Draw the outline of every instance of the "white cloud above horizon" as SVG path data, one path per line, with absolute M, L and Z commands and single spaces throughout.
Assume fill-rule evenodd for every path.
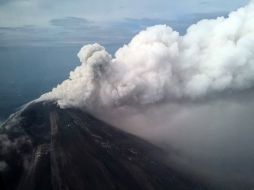
M 84 1 L 80 0 L 70 1 L 65 0 L 60 2 L 59 1 L 39 0 L 12 0 L 8 1 L 4 0 L 0 0 L 0 17 L 5 19 L 0 19 L 0 26 L 12 26 L 35 25 L 47 25 L 49 20 L 56 18 L 69 17 L 67 16 L 78 17 L 84 17 L 90 20 L 101 21 L 115 21 L 130 17 L 137 18 L 145 17 L 146 18 L 175 19 L 180 16 L 198 13 L 228 12 L 248 3 L 249 0 L 234 0 L 230 1 L 208 0 L 179 0 L 181 1 L 155 0 L 148 1 L 142 0 L 137 3 L 137 2 L 133 0 L 126 1 L 122 0 L 112 0 L 106 2 L 102 0 Z
M 187 27 L 201 19 L 214 18 L 227 15 L 227 13 L 232 11 L 243 5 L 247 4 L 249 0 L 234 0 L 229 2 L 225 2 L 208 0 L 184 0 L 178 1 L 156 0 L 146 1 L 142 0 L 138 3 L 132 0 L 128 1 L 120 1 L 112 0 L 106 3 L 102 0 L 86 1 L 77 0 L 73 1 L 66 1 L 33 0 L 0 0 L 0 33 L 0 46 L 18 46 L 26 45 L 30 46 L 55 45 L 81 45 L 85 43 L 92 43 L 97 42 L 104 45 L 111 44 L 119 44 L 127 43 L 133 35 L 149 26 L 157 24 L 166 24 L 181 33 L 184 33 Z

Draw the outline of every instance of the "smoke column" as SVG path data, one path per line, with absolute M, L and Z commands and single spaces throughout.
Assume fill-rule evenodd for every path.
M 64 81 L 50 92 L 41 96 L 38 100 L 42 101 L 46 100 L 55 101 L 63 108 L 72 107 L 89 110 L 97 114 L 98 110 L 102 110 L 103 119 L 130 132 L 143 137 L 170 150 L 171 158 L 184 169 L 189 168 L 212 179 L 216 190 L 235 189 L 254 189 L 254 167 L 253 163 L 254 157 L 254 148 L 253 144 L 254 124 L 253 116 L 254 106 L 254 0 L 247 5 L 231 13 L 227 18 L 221 17 L 211 20 L 203 20 L 189 27 L 185 35 L 181 37 L 178 32 L 172 30 L 169 26 L 161 25 L 150 27 L 136 35 L 129 43 L 121 48 L 112 56 L 99 44 L 85 45 L 78 54 L 81 64 L 75 70 L 70 73 L 69 79 Z M 172 147 L 181 153 L 172 155 Z
M 186 35 L 180 36 L 178 32 L 172 30 L 169 26 L 161 25 L 150 27 L 136 35 L 129 44 L 124 46 L 118 50 L 113 58 L 104 48 L 98 44 L 87 45 L 82 48 L 78 54 L 81 65 L 71 72 L 69 78 L 55 88 L 50 92 L 42 96 L 41 99 L 55 99 L 61 107 L 79 107 L 92 106 L 94 103 L 106 106 L 139 105 L 146 105 L 164 101 L 175 101 L 183 99 L 194 100 L 214 94 L 222 93 L 226 91 L 240 91 L 252 88 L 254 85 L 254 4 L 252 1 L 249 5 L 229 14 L 227 18 L 221 17 L 211 20 L 202 20 L 188 28 Z

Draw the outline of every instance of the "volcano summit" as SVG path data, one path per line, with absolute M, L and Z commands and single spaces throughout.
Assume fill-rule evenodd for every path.
M 20 111 L 14 114 L 5 122 L 1 128 L 0 141 L 0 161 L 1 165 L 0 178 L 0 187 L 4 190 L 12 190 L 16 189 L 23 190 L 76 190 L 83 189 L 94 190 L 101 189 L 108 190 L 115 189 L 128 190 L 132 189 L 147 190 L 169 189 L 180 190 L 198 190 L 205 189 L 198 180 L 179 171 L 171 164 L 166 160 L 167 154 L 161 149 L 141 139 L 109 125 L 97 119 L 88 113 L 74 109 L 61 109 L 53 103 L 47 102 L 41 102 L 39 103 L 32 103 L 28 105 Z

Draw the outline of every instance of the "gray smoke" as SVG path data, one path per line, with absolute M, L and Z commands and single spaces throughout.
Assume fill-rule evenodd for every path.
M 70 77 L 65 81 L 50 92 L 42 96 L 41 99 L 55 99 L 61 107 L 87 107 L 96 105 L 105 106 L 145 105 L 152 104 L 164 101 L 176 101 L 184 99 L 194 100 L 215 94 L 222 93 L 229 90 L 236 91 L 240 91 L 252 88 L 254 84 L 254 2 L 229 14 L 227 18 L 221 17 L 211 20 L 203 20 L 189 27 L 185 36 L 180 36 L 178 32 L 172 30 L 169 26 L 161 25 L 150 27 L 136 35 L 129 44 L 124 46 L 118 50 L 113 58 L 104 48 L 98 44 L 87 45 L 82 48 L 78 54 L 78 56 L 82 64 L 70 73 Z
M 254 129 L 254 97 L 254 3 L 252 0 L 248 5 L 230 13 L 228 17 L 221 17 L 210 20 L 202 20 L 188 28 L 186 35 L 180 36 L 178 32 L 172 30 L 169 26 L 163 25 L 150 27 L 136 35 L 129 44 L 125 45 L 116 52 L 115 56 L 110 55 L 100 44 L 85 45 L 78 54 L 81 65 L 71 72 L 69 78 L 48 93 L 41 96 L 37 101 L 52 100 L 56 101 L 61 108 L 72 107 L 88 109 L 103 119 L 127 131 L 145 138 L 169 150 L 171 154 L 169 158 L 182 168 L 189 169 L 212 179 L 215 189 L 252 189 L 254 185 L 254 167 L 253 163 L 254 157 L 253 139 Z M 177 152 L 172 155 L 172 148 Z

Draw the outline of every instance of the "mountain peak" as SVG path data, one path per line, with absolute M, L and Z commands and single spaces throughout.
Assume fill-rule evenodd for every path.
M 60 109 L 56 104 L 47 102 L 41 102 L 39 103 L 33 103 L 29 105 L 9 118 L 2 127 L 0 134 L 0 163 L 5 166 L 0 168 L 0 185 L 1 189 L 40 190 L 54 189 L 69 190 L 89 189 L 94 190 L 100 189 L 109 190 L 113 189 L 128 190 L 132 189 L 145 190 L 171 189 L 178 190 L 205 189 L 197 180 L 178 171 L 166 161 L 167 154 L 161 149 L 139 138 L 113 127 L 85 112 L 74 109 Z

